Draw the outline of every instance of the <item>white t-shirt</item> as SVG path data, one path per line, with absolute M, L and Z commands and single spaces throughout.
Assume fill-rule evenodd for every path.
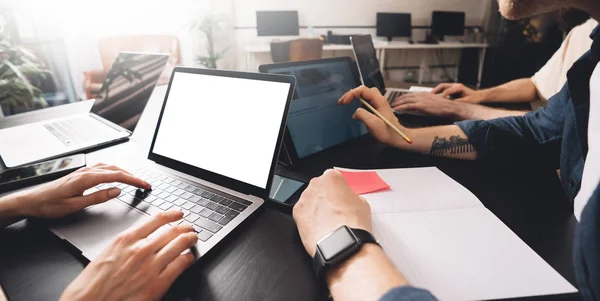
M 590 80 L 590 108 L 588 126 L 588 151 L 584 168 L 581 188 L 576 197 L 574 203 L 574 213 L 578 221 L 585 206 L 600 183 L 600 64 L 596 66 Z
M 567 81 L 567 72 L 578 59 L 591 48 L 592 41 L 589 36 L 599 23 L 591 18 L 587 22 L 572 29 L 567 36 L 560 47 L 551 58 L 531 79 L 535 85 L 539 95 L 545 103 L 551 97 L 558 93 Z

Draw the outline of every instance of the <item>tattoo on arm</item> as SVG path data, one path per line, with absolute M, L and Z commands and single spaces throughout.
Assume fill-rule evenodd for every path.
M 430 150 L 430 155 L 442 156 L 448 153 L 453 154 L 469 153 L 474 151 L 472 144 L 470 144 L 467 138 L 463 138 L 457 135 L 455 136 L 451 136 L 450 138 L 444 137 L 441 138 L 437 136 L 435 137 Z

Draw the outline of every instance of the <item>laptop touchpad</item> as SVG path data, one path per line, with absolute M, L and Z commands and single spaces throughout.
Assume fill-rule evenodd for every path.
M 135 225 L 148 221 L 151 217 L 116 200 L 111 201 L 91 207 L 72 216 L 52 222 L 49 227 L 58 234 L 65 238 L 76 247 L 81 250 L 83 254 L 87 259 L 92 260 L 100 254 L 116 237 L 120 233 Z

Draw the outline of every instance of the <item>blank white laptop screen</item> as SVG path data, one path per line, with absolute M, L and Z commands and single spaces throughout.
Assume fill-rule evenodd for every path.
M 290 83 L 284 83 L 176 72 L 173 77 L 168 97 L 154 145 L 153 153 L 228 177 L 263 189 L 267 187 L 269 174 L 290 87 Z

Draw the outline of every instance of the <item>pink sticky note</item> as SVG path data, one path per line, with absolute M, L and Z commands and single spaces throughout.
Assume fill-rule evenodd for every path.
M 375 172 L 354 172 L 340 171 L 345 178 L 352 190 L 359 195 L 382 190 L 390 188 L 390 186 L 380 178 L 380 176 Z

